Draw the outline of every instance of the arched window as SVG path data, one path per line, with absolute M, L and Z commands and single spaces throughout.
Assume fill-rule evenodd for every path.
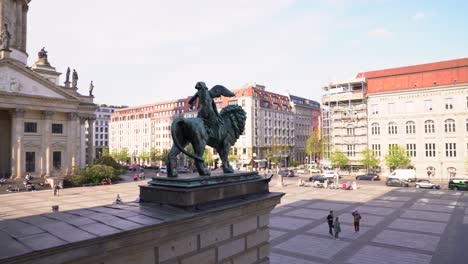
M 388 133 L 391 134 L 396 134 L 398 133 L 397 128 L 397 124 L 395 122 L 391 122 L 389 123 L 388 124 Z
M 447 170 L 448 175 L 451 179 L 452 178 L 456 177 L 456 168 L 452 167 L 448 167 Z
M 435 128 L 434 121 L 432 120 L 427 120 L 424 122 L 425 132 L 426 133 L 433 133 L 435 132 Z
M 406 133 L 409 134 L 414 134 L 415 132 L 415 122 L 411 121 L 407 121 L 409 122 L 406 122 Z
M 449 133 L 451 132 L 455 132 L 455 120 L 451 119 L 446 119 L 444 123 L 445 123 L 445 132 Z
M 380 125 L 377 123 L 372 123 L 371 126 L 371 134 L 374 135 L 380 135 Z M 468 128 L 468 124 L 467 122 L 467 126 Z
M 436 171 L 435 167 L 431 166 L 430 166 L 426 168 L 428 178 L 436 176 L 435 175 L 435 171 Z

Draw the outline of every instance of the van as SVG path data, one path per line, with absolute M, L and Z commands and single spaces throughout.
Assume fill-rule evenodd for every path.
M 450 179 L 448 186 L 449 189 L 454 190 L 468 190 L 468 179 Z
M 407 181 L 412 181 L 412 182 L 416 181 L 416 174 L 415 170 L 411 169 L 397 169 L 392 172 L 392 173 L 388 175 L 388 178 L 394 178 Z

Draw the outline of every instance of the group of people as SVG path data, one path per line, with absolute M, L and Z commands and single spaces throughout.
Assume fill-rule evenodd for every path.
M 341 225 L 339 219 L 339 217 L 334 217 L 333 212 L 334 211 L 330 211 L 330 212 L 326 219 L 327 219 L 328 224 L 329 228 L 329 234 L 337 240 L 339 240 L 339 234 L 341 231 Z M 360 213 L 356 210 L 355 211 L 351 213 L 351 214 L 353 218 L 355 232 L 359 232 L 360 221 L 362 217 Z
M 327 180 L 326 180 L 322 183 L 319 181 L 314 181 L 312 186 L 316 188 L 336 189 L 340 187 L 333 181 L 334 180 L 329 179 Z M 341 189 L 346 190 L 356 190 L 358 189 L 357 184 L 354 180 L 353 182 L 345 182 L 341 183 Z
M 19 186 L 17 184 L 14 188 L 12 185 L 8 185 L 7 190 L 7 192 L 19 192 L 20 190 Z
M 135 181 L 142 180 L 146 178 L 145 175 L 145 174 L 146 173 L 142 172 L 138 174 L 134 174 L 133 176 L 133 180 Z
M 103 185 L 112 185 L 112 181 L 111 178 L 106 178 L 102 180 L 101 183 Z

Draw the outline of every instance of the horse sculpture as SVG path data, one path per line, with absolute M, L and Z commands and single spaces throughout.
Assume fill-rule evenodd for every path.
M 218 113 L 213 98 L 224 96 L 232 97 L 234 94 L 224 87 L 219 85 L 214 86 L 210 91 L 203 82 L 198 82 L 195 88 L 198 90 L 189 103 L 194 106 L 194 100 L 198 99 L 198 113 L 197 118 L 177 118 L 172 122 L 171 129 L 171 133 L 174 143 L 167 157 L 166 163 L 168 177 L 177 177 L 177 172 L 175 168 L 177 155 L 181 152 L 194 159 L 196 167 L 200 176 L 210 176 L 210 171 L 205 165 L 202 157 L 205 150 L 206 145 L 213 147 L 218 153 L 221 159 L 224 173 L 230 173 L 234 172 L 228 160 L 230 148 L 244 131 L 246 118 L 246 113 L 239 105 L 232 105 L 228 106 Z M 194 154 L 188 152 L 185 148 L 190 143 L 194 150 Z

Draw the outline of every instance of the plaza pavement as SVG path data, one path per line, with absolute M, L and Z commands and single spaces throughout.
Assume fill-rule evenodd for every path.
M 300 264 L 339 263 L 347 264 L 404 263 L 419 264 L 467 263 L 466 250 L 468 243 L 468 192 L 457 192 L 445 190 L 420 190 L 412 188 L 390 188 L 381 184 L 361 185 L 359 190 L 353 191 L 318 189 L 307 187 L 299 187 L 294 184 L 297 179 L 285 179 L 285 187 L 278 187 L 273 179 L 270 191 L 278 191 L 286 193 L 280 205 L 275 208 L 270 219 L 270 228 L 271 245 L 270 264 Z M 51 205 L 59 205 L 61 211 L 111 204 L 118 193 L 125 202 L 133 201 L 139 192 L 138 185 L 145 184 L 146 180 L 112 185 L 64 189 L 60 191 L 60 196 L 54 196 L 52 191 L 27 192 L 0 195 L 0 220 L 16 218 L 51 212 Z M 341 241 L 334 240 L 328 234 L 328 229 L 325 218 L 330 210 L 334 210 L 336 216 L 340 217 L 342 224 Z M 351 214 L 356 209 L 362 213 L 361 232 L 354 233 Z

